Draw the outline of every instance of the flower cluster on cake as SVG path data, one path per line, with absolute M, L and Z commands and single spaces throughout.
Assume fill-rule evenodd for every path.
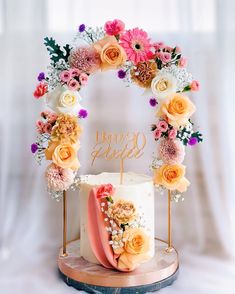
M 149 96 L 149 104 L 155 109 L 156 121 L 150 128 L 157 143 L 156 154 L 152 164 L 154 176 L 152 181 L 147 180 L 149 186 L 153 186 L 153 181 L 158 190 L 166 189 L 171 191 L 173 199 L 177 201 L 181 197 L 181 193 L 186 191 L 189 183 L 185 176 L 185 167 L 182 163 L 185 155 L 185 146 L 192 146 L 202 141 L 202 133 L 195 131 L 191 117 L 197 108 L 184 92 L 195 91 L 199 90 L 199 84 L 186 69 L 186 60 L 182 55 L 181 49 L 177 46 L 171 47 L 161 42 L 153 42 L 145 31 L 139 28 L 127 29 L 121 20 L 107 21 L 103 27 L 94 28 L 88 27 L 84 24 L 80 25 L 72 45 L 68 44 L 62 47 L 57 44 L 54 39 L 46 37 L 45 42 L 51 60 L 47 73 L 41 72 L 38 76 L 38 84 L 34 92 L 35 99 L 45 97 L 47 109 L 41 113 L 41 118 L 36 123 L 38 135 L 36 142 L 31 145 L 31 149 L 39 163 L 44 158 L 50 162 L 45 173 L 49 193 L 56 199 L 60 199 L 63 192 L 69 189 L 74 189 L 81 183 L 78 171 L 80 166 L 77 154 L 80 147 L 80 139 L 82 131 L 80 120 L 88 117 L 88 110 L 82 107 L 81 89 L 87 85 L 90 76 L 98 71 L 117 70 L 117 77 L 125 82 L 128 86 L 132 83 L 144 89 L 145 94 Z M 105 182 L 89 187 L 90 191 L 85 206 L 86 211 L 92 210 L 97 218 L 85 216 L 89 220 L 84 225 L 91 242 L 95 260 L 107 267 L 115 268 L 122 271 L 129 271 L 134 269 L 154 255 L 150 253 L 155 237 L 148 234 L 148 228 L 144 226 L 136 205 L 134 195 L 137 190 L 135 186 L 127 185 L 126 189 L 130 195 L 112 196 L 117 187 L 107 178 Z M 140 188 L 145 198 L 146 192 Z M 149 191 L 149 195 L 153 195 L 153 191 Z M 149 225 L 154 222 L 154 216 Z M 144 206 L 148 205 L 142 201 Z

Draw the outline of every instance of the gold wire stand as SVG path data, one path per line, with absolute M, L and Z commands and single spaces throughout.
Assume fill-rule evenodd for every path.
M 172 239 L 171 230 L 172 232 L 171 225 L 171 192 L 172 191 L 168 190 L 168 243 L 167 241 L 168 245 L 168 246 L 165 251 L 167 252 L 165 253 L 169 253 L 173 251 L 172 243 Z
M 63 247 L 61 256 L 65 257 L 68 256 L 66 248 L 67 242 L 67 195 L 66 191 L 63 191 Z

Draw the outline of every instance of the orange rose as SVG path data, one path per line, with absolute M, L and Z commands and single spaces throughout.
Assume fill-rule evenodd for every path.
M 180 192 L 185 192 L 190 184 L 188 180 L 184 177 L 185 173 L 185 166 L 181 165 L 182 164 L 168 165 L 164 164 L 159 168 L 154 170 L 154 183 L 157 185 L 161 185 L 170 190 L 177 190 Z
M 124 50 L 118 43 L 115 37 L 113 36 L 105 36 L 105 37 L 94 44 L 94 48 L 99 52 L 102 64 L 101 65 L 101 69 L 103 70 L 114 69 L 123 64 L 126 60 L 126 54 Z
M 168 123 L 177 128 L 188 123 L 188 120 L 193 113 L 194 113 L 196 109 L 194 105 L 190 100 L 189 98 L 181 94 L 176 93 L 172 95 L 166 100 L 167 101 L 162 103 L 159 110 L 158 115 L 167 119 Z
M 64 143 L 54 142 L 50 142 L 47 149 L 45 151 L 45 155 L 47 160 L 51 160 L 57 165 L 63 168 L 70 168 L 74 170 L 77 170 L 80 166 L 79 162 L 77 158 L 77 151 L 79 148 L 79 143 L 71 145 L 70 143 Z
M 139 228 L 129 228 L 123 233 L 123 237 L 122 240 L 124 240 L 124 251 L 120 256 L 118 260 L 118 268 L 121 269 L 125 269 L 132 270 L 136 268 L 141 263 L 149 259 L 149 257 L 148 253 L 150 249 L 150 245 L 149 238 L 146 234 L 143 229 Z

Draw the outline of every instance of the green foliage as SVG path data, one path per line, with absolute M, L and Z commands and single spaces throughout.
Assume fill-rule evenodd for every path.
M 120 226 L 123 231 L 125 231 L 125 227 L 128 226 L 128 223 L 124 224 L 120 224 L 122 225 Z
M 162 61 L 161 60 L 157 58 L 155 61 L 157 65 L 157 69 L 158 67 L 159 71 L 162 67 Z
M 111 196 L 107 196 L 109 197 L 106 197 L 106 200 L 111 203 L 115 203 L 114 202 Z
M 53 38 L 49 38 L 47 37 L 45 38 L 44 39 L 44 45 L 46 46 L 47 50 L 49 53 L 51 61 L 54 63 L 58 62 L 61 58 L 62 59 L 66 62 L 68 61 L 68 59 L 71 49 L 69 45 L 67 44 L 61 48 L 56 42 Z
M 151 126 L 151 131 L 155 131 L 157 127 L 155 126 L 157 125 L 153 124 Z
M 202 142 L 203 141 L 202 134 L 198 131 L 196 132 L 195 132 L 190 136 L 192 137 L 196 137 L 198 140 L 198 142 Z

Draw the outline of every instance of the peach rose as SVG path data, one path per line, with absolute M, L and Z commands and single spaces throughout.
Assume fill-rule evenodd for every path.
M 158 115 L 165 118 L 173 127 L 178 128 L 183 125 L 186 125 L 191 115 L 195 112 L 196 108 L 189 98 L 181 94 L 175 93 L 170 96 L 167 100 L 162 103 L 159 110 Z
M 190 184 L 190 182 L 184 177 L 185 173 L 185 166 L 178 164 L 170 165 L 164 164 L 159 168 L 154 170 L 154 183 L 157 185 L 161 185 L 170 190 L 177 190 L 180 192 L 185 192 Z
M 134 269 L 141 263 L 149 259 L 149 257 L 148 253 L 150 249 L 150 243 L 149 238 L 146 234 L 144 230 L 141 228 L 129 228 L 123 233 L 123 237 L 122 240 L 124 240 L 124 251 L 120 256 L 118 260 L 118 268 L 123 269 L 133 270 Z
M 79 148 L 79 143 L 71 145 L 70 143 L 66 143 L 54 142 L 51 141 L 48 145 L 48 147 L 45 151 L 45 155 L 47 160 L 51 160 L 57 165 L 63 168 L 70 168 L 74 170 L 77 170 L 80 166 L 79 162 L 77 158 L 77 152 Z
M 113 36 L 105 36 L 105 37 L 94 44 L 94 48 L 99 52 L 101 60 L 101 69 L 103 70 L 114 69 L 122 65 L 126 60 L 127 59 L 126 54 L 124 50 L 118 43 L 115 37 Z
M 57 165 L 63 168 L 70 168 L 74 170 L 77 170 L 80 166 L 77 156 L 77 151 L 75 147 L 68 143 L 64 143 L 66 144 L 61 144 L 56 147 L 52 156 L 52 161 Z
M 119 226 L 122 224 L 125 224 L 129 222 L 134 220 L 136 216 L 136 209 L 133 203 L 133 202 L 121 199 L 112 204 L 108 211 L 110 216 L 116 221 Z

